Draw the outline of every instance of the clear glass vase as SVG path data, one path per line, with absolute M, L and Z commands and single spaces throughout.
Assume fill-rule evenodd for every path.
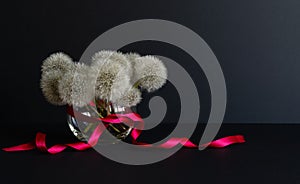
M 132 112 L 134 111 L 134 108 L 118 106 L 106 101 L 102 100 L 96 100 L 94 106 L 88 105 L 82 108 L 73 107 L 76 111 L 80 112 L 84 115 L 91 117 L 100 118 L 104 118 L 111 114 L 122 114 Z M 98 139 L 98 144 L 114 144 L 125 139 L 130 133 L 133 128 L 123 123 L 115 124 L 110 123 L 106 123 L 107 127 L 107 131 L 104 131 L 99 140 Z M 97 126 L 99 122 L 89 122 L 81 121 L 72 116 L 68 114 L 67 119 L 68 124 L 73 134 L 81 141 L 87 142 L 89 138 L 92 134 Z

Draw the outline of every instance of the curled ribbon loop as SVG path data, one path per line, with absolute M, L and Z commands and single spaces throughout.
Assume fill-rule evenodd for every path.
M 98 118 L 86 116 L 80 112 L 76 111 L 70 106 L 67 109 L 67 113 L 73 117 L 80 119 L 81 121 L 92 122 L 97 122 L 112 123 L 116 124 L 121 123 L 129 123 L 133 122 L 137 123 L 131 132 L 132 142 L 134 144 L 139 145 L 142 147 L 154 147 L 168 149 L 172 148 L 178 145 L 182 145 L 183 147 L 194 148 L 198 148 L 199 146 L 193 143 L 187 138 L 171 138 L 165 142 L 159 145 L 155 145 L 146 143 L 138 142 L 137 140 L 142 131 L 144 124 L 142 119 L 139 114 L 135 113 L 119 114 L 112 114 L 104 118 Z M 68 147 L 72 148 L 76 150 L 81 151 L 91 148 L 96 145 L 100 137 L 104 130 L 103 126 L 98 125 L 93 132 L 89 139 L 87 143 L 83 142 L 78 142 L 66 144 L 58 144 L 51 147 L 47 149 L 46 142 L 46 134 L 37 132 L 35 141 L 7 148 L 3 148 L 2 150 L 9 152 L 30 150 L 37 149 L 42 152 L 53 154 L 59 153 L 63 151 Z M 223 148 L 232 144 L 241 143 L 245 142 L 243 135 L 235 135 L 231 136 L 227 136 L 205 144 L 200 146 L 201 147 L 205 146 L 213 148 Z

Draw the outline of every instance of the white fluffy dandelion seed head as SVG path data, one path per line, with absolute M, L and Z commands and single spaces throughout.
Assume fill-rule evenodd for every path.
M 65 73 L 61 80 L 59 81 L 58 88 L 59 93 L 60 97 L 63 101 L 64 102 L 70 105 L 81 107 L 87 105 L 90 101 L 94 99 L 95 94 L 94 91 L 95 81 L 94 77 L 95 75 L 95 71 L 91 68 L 81 63 L 76 63 L 75 68 L 74 70 L 71 70 Z
M 127 58 L 132 64 L 133 66 L 135 62 L 135 59 L 140 58 L 138 57 L 142 57 L 137 53 L 131 52 L 130 53 L 126 53 L 125 55 Z
M 139 57 L 135 59 L 133 78 L 132 76 L 132 82 L 136 83 L 137 81 L 141 88 L 145 89 L 149 92 L 155 91 L 156 90 L 160 88 L 166 83 L 167 75 L 167 70 L 163 62 L 156 57 L 152 56 L 142 56 L 144 57 Z
M 132 88 L 126 92 L 121 98 L 116 101 L 116 104 L 121 106 L 130 107 L 137 105 L 139 102 L 140 104 L 141 99 L 142 99 L 140 90 L 136 88 Z
M 97 98 L 104 99 L 112 102 L 116 102 L 116 100 L 122 97 L 129 88 L 130 84 L 130 77 L 129 77 L 127 68 L 123 66 L 120 62 L 114 62 L 116 61 L 110 58 L 106 58 L 105 61 L 98 59 L 99 60 L 94 60 L 91 66 L 97 70 L 97 78 L 95 88 L 95 94 Z
M 107 50 L 103 50 L 94 54 L 92 58 L 92 64 L 96 64 L 94 63 L 98 64 L 96 65 L 103 64 L 108 61 L 108 62 L 112 62 L 119 63 L 127 72 L 130 77 L 132 74 L 132 68 L 131 63 L 125 55 L 120 52 Z
M 50 55 L 50 56 L 43 61 L 42 68 L 42 72 L 60 71 L 64 73 L 65 72 L 74 69 L 74 64 L 71 58 L 67 55 L 61 52 L 56 53 Z
M 64 105 L 66 104 L 60 97 L 58 90 L 58 85 L 60 78 L 61 80 L 62 72 L 60 71 L 51 71 L 49 72 L 42 72 L 42 74 L 40 82 L 40 86 L 42 90 L 42 92 L 44 96 L 48 102 L 54 105 Z
M 141 57 L 138 53 L 130 52 L 131 53 L 126 53 L 125 55 L 130 63 L 131 63 L 132 71 L 133 69 L 131 77 L 131 83 L 135 84 L 134 83 L 136 82 L 132 80 L 135 80 L 135 77 L 132 75 L 135 75 L 134 69 L 136 64 L 136 59 Z

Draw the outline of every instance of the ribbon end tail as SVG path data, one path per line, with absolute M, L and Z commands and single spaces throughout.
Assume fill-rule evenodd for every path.
M 22 144 L 17 146 L 2 148 L 2 150 L 8 152 L 23 151 L 31 150 L 35 149 L 35 145 L 32 143 L 24 143 L 26 144 Z

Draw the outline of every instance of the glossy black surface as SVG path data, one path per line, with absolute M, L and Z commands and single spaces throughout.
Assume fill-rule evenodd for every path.
M 0 184 L 13 183 L 93 183 L 197 183 L 241 183 L 245 184 L 262 183 L 284 183 L 295 184 L 300 183 L 300 162 L 299 135 L 300 125 L 260 125 L 256 124 L 248 125 L 223 125 L 217 137 L 216 138 L 229 135 L 238 134 L 243 134 L 247 141 L 245 144 L 238 144 L 222 149 L 209 149 L 202 151 L 184 148 L 169 158 L 160 162 L 153 164 L 141 166 L 133 166 L 116 163 L 102 156 L 92 149 L 81 152 L 74 151 L 70 149 L 56 155 L 43 154 L 35 150 L 31 151 L 12 153 L 0 151 L 0 169 L 1 167 L 0 180 Z M 47 140 L 49 146 L 56 143 L 73 142 L 75 140 L 71 133 L 62 127 L 55 127 L 49 124 L 48 127 L 41 128 L 37 126 L 33 127 L 22 127 L 18 128 L 6 127 L 1 128 L 0 142 L 2 147 L 9 146 L 25 142 L 33 139 L 36 131 L 40 130 L 47 133 Z M 201 134 L 203 127 L 198 127 L 192 138 L 195 142 Z M 154 136 L 149 134 L 141 138 L 151 140 Z M 168 128 L 163 126 L 158 132 Z

